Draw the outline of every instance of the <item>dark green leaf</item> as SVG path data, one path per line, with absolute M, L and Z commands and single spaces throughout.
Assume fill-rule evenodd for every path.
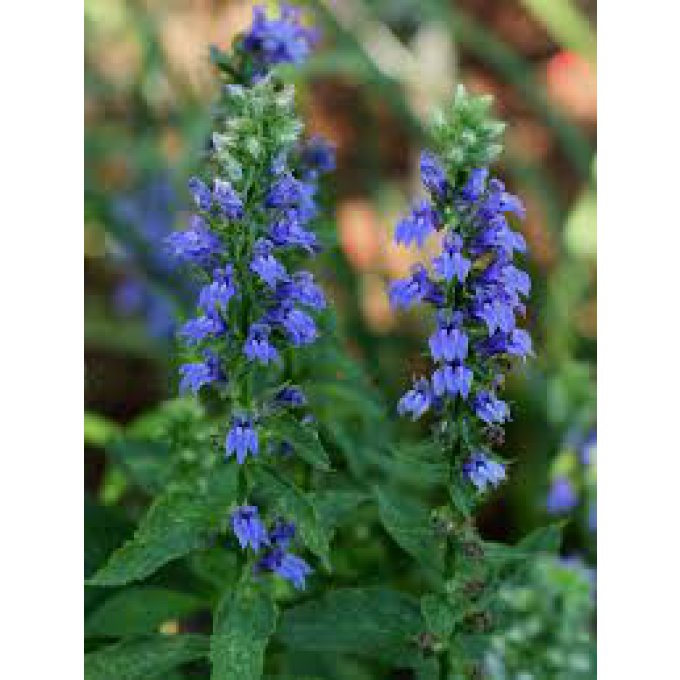
M 447 640 L 451 635 L 455 626 L 456 618 L 455 614 L 450 605 L 443 597 L 432 593 L 424 595 L 421 599 L 421 610 L 427 626 L 427 630 L 443 640 Z
M 196 596 L 167 589 L 141 586 L 128 588 L 112 595 L 85 620 L 85 634 L 89 636 L 110 637 L 123 637 L 157 632 L 160 625 L 169 620 L 178 619 L 196 611 L 204 605 L 203 601 Z
M 414 557 L 424 566 L 439 571 L 443 571 L 445 543 L 444 538 L 437 535 L 426 508 L 417 504 L 392 490 L 376 487 L 375 492 L 378 501 L 380 518 L 385 528 L 399 546 Z
M 149 493 L 155 493 L 163 489 L 168 482 L 172 471 L 168 446 L 162 442 L 125 439 L 120 439 L 110 443 L 106 450 L 114 460 L 120 464 L 134 483 Z
M 301 538 L 305 545 L 322 560 L 325 567 L 330 571 L 329 541 L 316 508 L 311 500 L 275 469 L 269 466 L 257 466 L 254 473 L 259 485 L 259 490 L 282 516 L 294 519 L 299 530 Z
M 237 590 L 226 595 L 215 616 L 215 625 L 210 647 L 210 657 L 212 665 L 211 680 L 259 680 L 262 676 L 265 648 L 276 627 L 277 611 L 275 604 L 264 592 L 251 586 L 241 585 Z
M 160 635 L 137 640 L 125 641 L 85 655 L 85 680 L 154 680 L 182 664 L 206 656 L 208 652 L 208 637 L 196 635 L 183 635 L 167 636 Z
M 353 653 L 379 657 L 389 650 L 400 649 L 407 645 L 424 627 L 417 601 L 405 594 L 381 588 L 345 589 L 329 592 L 320 598 L 289 609 L 283 614 L 277 637 L 284 643 L 292 647 L 305 650 Z
M 221 465 L 209 473 L 207 477 L 201 477 L 179 489 L 169 489 L 157 498 L 143 519 L 133 538 L 115 552 L 104 567 L 89 580 L 89 585 L 121 585 L 144 578 L 168 562 L 203 546 L 219 529 L 237 495 L 238 469 L 237 464 Z
M 285 416 L 272 423 L 272 434 L 282 441 L 286 441 L 293 445 L 296 454 L 314 467 L 326 471 L 331 470 L 331 464 L 327 454 L 322 445 L 316 432 L 313 428 L 304 425 L 291 416 Z
M 367 494 L 358 491 L 348 490 L 327 490 L 316 492 L 308 493 L 307 496 L 316 508 L 319 516 L 320 521 L 326 533 L 330 535 L 333 530 L 348 520 L 356 508 L 363 502 L 368 499 Z

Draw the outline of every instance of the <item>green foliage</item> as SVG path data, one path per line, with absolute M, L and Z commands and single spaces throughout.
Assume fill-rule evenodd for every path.
M 207 475 L 201 473 L 175 487 L 171 486 L 155 500 L 139 526 L 133 538 L 115 552 L 106 564 L 89 581 L 90 585 L 110 586 L 121 585 L 143 579 L 168 562 L 204 546 L 220 529 L 231 505 L 235 501 L 238 487 L 238 467 L 233 463 L 227 465 L 219 464 Z
M 331 464 L 327 454 L 324 449 L 315 430 L 303 424 L 294 418 L 284 415 L 273 422 L 271 428 L 272 435 L 278 439 L 289 442 L 300 457 L 314 467 L 324 471 L 330 470 Z
M 216 612 L 213 632 L 210 644 L 210 658 L 212 666 L 211 680 L 259 680 L 262 674 L 265 648 L 275 629 L 277 616 L 277 608 L 267 594 L 243 582 L 234 592 L 227 592 Z
M 405 594 L 381 588 L 331 590 L 319 598 L 284 611 L 276 638 L 293 648 L 314 651 L 324 651 L 382 657 L 408 646 L 424 627 L 417 601 Z
M 180 635 L 168 636 L 158 635 L 135 640 L 123 641 L 86 655 L 85 660 L 85 680 L 155 680 L 183 664 L 206 657 L 208 653 L 208 637 L 196 635 Z

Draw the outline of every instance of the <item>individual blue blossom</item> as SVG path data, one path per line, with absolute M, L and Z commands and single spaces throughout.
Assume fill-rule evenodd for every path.
M 259 517 L 259 511 L 257 507 L 253 506 L 243 506 L 236 508 L 231 517 L 233 531 L 242 549 L 249 547 L 255 552 L 259 552 L 262 547 L 270 545 L 270 539 L 265 527 Z
M 204 386 L 224 379 L 219 366 L 219 361 L 216 355 L 207 351 L 204 360 L 200 362 L 188 363 L 180 366 L 179 371 L 182 377 L 180 382 L 179 389 L 182 394 L 190 391 L 196 394 Z
M 193 176 L 188 183 L 188 187 L 194 201 L 199 210 L 205 211 L 209 211 L 212 205 L 212 195 L 210 190 L 206 184 L 201 179 Z
M 268 237 L 271 242 L 277 247 L 298 247 L 304 250 L 309 254 L 313 254 L 319 250 L 318 237 L 312 232 L 307 230 L 303 227 L 300 215 L 300 211 L 295 209 L 288 209 L 279 214 L 269 228 Z
M 282 549 L 287 550 L 296 534 L 296 525 L 292 522 L 288 522 L 280 518 L 279 517 L 272 527 L 269 533 L 268 539 L 271 545 L 276 546 Z
M 273 244 L 266 239 L 258 239 L 254 246 L 253 255 L 250 265 L 250 269 L 258 275 L 261 280 L 267 284 L 270 288 L 274 288 L 279 281 L 285 281 L 287 278 L 287 273 L 284 266 L 272 255 Z
M 465 201 L 472 202 L 477 201 L 483 194 L 489 173 L 488 168 L 478 168 L 471 171 L 465 184 L 461 189 L 460 194 Z
M 253 425 L 252 417 L 241 414 L 233 417 L 230 429 L 226 438 L 226 456 L 229 457 L 235 454 L 238 463 L 243 464 L 248 454 L 257 456 L 259 448 L 258 435 Z
M 484 296 L 476 302 L 473 311 L 476 317 L 485 323 L 490 336 L 494 334 L 496 330 L 500 330 L 506 333 L 512 331 L 515 326 L 515 316 L 513 306 L 502 299 Z
M 533 354 L 531 335 L 525 329 L 514 328 L 511 333 L 507 345 L 507 353 L 523 359 Z
M 567 477 L 562 476 L 556 478 L 552 483 L 546 501 L 546 508 L 549 513 L 556 514 L 567 512 L 573 509 L 578 503 L 578 497 L 574 488 L 571 482 Z
M 472 455 L 463 465 L 463 473 L 468 480 L 481 492 L 485 492 L 488 486 L 497 487 L 506 477 L 505 467 L 500 463 L 490 458 L 483 453 L 477 452 Z
M 441 292 L 437 289 L 435 284 L 429 279 L 426 268 L 421 264 L 416 264 L 413 267 L 409 278 L 392 282 L 389 291 L 390 302 L 393 308 L 407 308 L 418 302 L 429 299 L 433 300 L 441 298 Z
M 501 281 L 506 290 L 523 296 L 525 297 L 529 295 L 531 288 L 531 283 L 530 278 L 527 273 L 519 269 L 513 265 L 508 264 L 502 268 L 502 277 Z
M 209 230 L 204 219 L 199 216 L 192 216 L 189 229 L 182 231 L 175 232 L 166 237 L 165 242 L 169 248 L 173 257 L 180 262 L 202 265 L 206 264 L 220 249 L 220 242 L 216 235 Z
M 250 326 L 249 333 L 243 348 L 243 352 L 248 359 L 252 361 L 258 361 L 265 365 L 279 360 L 279 354 L 276 348 L 270 342 L 271 327 L 264 323 L 255 323 Z
M 505 191 L 505 185 L 501 180 L 494 178 L 489 181 L 488 192 L 482 204 L 479 209 L 480 216 L 484 218 L 491 218 L 500 213 L 511 213 L 521 219 L 525 218 L 525 210 L 521 200 L 517 197 Z
M 464 282 L 471 268 L 471 261 L 462 254 L 462 239 L 457 233 L 450 233 L 445 236 L 441 254 L 433 258 L 432 264 L 434 272 L 447 282 L 453 281 Z
M 476 415 L 483 421 L 488 424 L 501 424 L 510 418 L 509 408 L 506 403 L 496 397 L 493 393 L 484 390 L 477 393 L 473 401 L 473 405 Z
M 256 566 L 257 570 L 265 570 L 274 572 L 283 578 L 291 582 L 294 587 L 299 590 L 303 590 L 306 585 L 306 578 L 313 572 L 310 566 L 301 558 L 291 553 L 286 552 L 282 549 L 277 547 L 272 550 L 259 560 Z
M 307 402 L 306 396 L 304 394 L 299 388 L 292 386 L 286 386 L 277 392 L 275 399 L 277 403 L 282 405 L 296 407 L 304 406 Z
M 420 171 L 423 184 L 433 196 L 438 199 L 443 199 L 449 190 L 450 186 L 444 170 L 436 156 L 431 151 L 423 150 L 420 156 Z
M 580 449 L 580 456 L 582 464 L 586 466 L 590 465 L 595 460 L 597 435 L 595 429 L 593 429 L 584 442 Z
M 473 378 L 473 372 L 463 365 L 453 366 L 449 364 L 444 364 L 435 371 L 432 377 L 432 382 L 434 394 L 438 396 L 443 396 L 447 394 L 453 397 L 459 395 L 464 399 L 468 398 Z
M 324 294 L 322 290 L 314 281 L 312 273 L 307 271 L 298 271 L 289 279 L 280 283 L 277 287 L 276 292 L 277 299 L 282 300 L 289 300 L 317 310 L 325 308 L 326 302 Z
M 257 6 L 253 7 L 253 18 L 251 27 L 244 37 L 243 44 L 244 49 L 253 56 L 256 61 L 257 75 L 263 75 L 268 69 L 277 64 L 284 63 L 300 64 L 304 62 L 310 53 L 312 47 L 318 39 L 318 32 L 314 29 L 302 26 L 300 22 L 300 11 L 296 8 L 285 4 L 281 6 L 279 18 L 268 19 L 264 7 Z
M 318 332 L 313 319 L 305 312 L 294 307 L 293 303 L 286 299 L 268 313 L 268 318 L 274 323 L 282 327 L 285 331 L 288 338 L 294 346 L 300 346 L 312 343 L 316 339 Z
M 241 199 L 229 182 L 216 178 L 214 181 L 213 196 L 223 215 L 229 219 L 236 220 L 242 219 L 244 215 L 244 207 Z
M 186 345 L 192 346 L 200 343 L 207 338 L 219 336 L 226 332 L 226 327 L 223 322 L 219 317 L 211 316 L 202 316 L 195 319 L 188 320 L 180 329 L 178 333 L 180 337 Z
M 428 381 L 424 378 L 420 378 L 415 381 L 413 386 L 400 400 L 398 404 L 398 412 L 400 415 L 411 414 L 414 421 L 421 417 L 431 406 L 433 398 L 432 390 Z
M 271 186 L 267 194 L 265 201 L 265 205 L 269 208 L 290 208 L 298 206 L 310 197 L 310 192 L 313 193 L 311 186 L 303 181 L 296 179 L 291 173 L 285 173 L 277 179 Z
M 428 200 L 423 199 L 413 206 L 411 214 L 401 220 L 397 225 L 394 238 L 395 243 L 408 246 L 413 242 L 417 243 L 418 248 L 422 248 L 427 237 L 436 230 L 439 223 L 439 219 L 438 214 Z
M 230 300 L 236 293 L 236 288 L 233 276 L 233 266 L 227 265 L 222 269 L 215 269 L 213 275 L 213 281 L 209 284 L 201 289 L 199 296 L 199 307 L 209 316 L 214 316 L 218 315 L 220 311 L 226 310 Z
M 307 141 L 302 150 L 301 157 L 303 163 L 305 167 L 305 172 L 309 173 L 310 178 L 315 177 L 317 173 L 326 173 L 336 169 L 335 147 L 324 138 L 320 136 L 315 136 Z
M 468 336 L 458 325 L 460 322 L 460 315 L 455 316 L 440 314 L 438 327 L 434 334 L 429 338 L 429 345 L 432 357 L 436 361 L 462 361 L 467 357 L 468 351 Z

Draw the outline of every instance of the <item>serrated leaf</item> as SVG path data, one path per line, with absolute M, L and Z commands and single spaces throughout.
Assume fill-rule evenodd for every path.
M 366 389 L 352 383 L 337 381 L 331 382 L 316 382 L 306 387 L 306 392 L 315 405 L 321 408 L 325 407 L 331 409 L 335 412 L 339 411 L 356 414 L 366 419 L 375 419 L 382 418 L 384 414 L 382 406 L 369 396 Z
M 420 601 L 421 609 L 428 631 L 434 634 L 443 640 L 447 640 L 451 635 L 455 626 L 456 618 L 455 613 L 452 609 L 450 604 L 442 597 L 438 595 L 431 593 L 423 596 Z
M 363 502 L 368 499 L 368 495 L 362 492 L 350 490 L 324 490 L 326 491 L 313 492 L 306 494 L 316 508 L 319 516 L 320 521 L 326 532 L 330 535 L 332 531 L 348 519 L 356 508 Z
M 107 447 L 107 453 L 122 466 L 130 479 L 141 488 L 150 493 L 155 493 L 161 491 L 169 481 L 172 473 L 172 468 L 168 446 L 162 442 L 127 439 L 118 439 L 110 443 Z
M 235 580 L 238 572 L 238 562 L 237 555 L 232 551 L 227 550 L 222 546 L 217 546 L 201 551 L 192 554 L 189 559 L 189 564 L 192 571 L 201 579 L 216 587 L 220 592 L 224 589 L 226 584 L 230 583 Z
M 216 614 L 214 630 L 210 645 L 210 656 L 212 667 L 211 680 L 260 680 L 263 670 L 265 648 L 276 627 L 277 611 L 275 604 L 266 593 L 252 586 L 242 585 L 233 593 L 229 593 L 221 603 Z
M 178 489 L 170 488 L 156 499 L 141 522 L 133 538 L 112 554 L 105 566 L 88 581 L 89 585 L 113 586 L 143 579 L 168 562 L 203 546 L 217 532 L 227 516 L 230 506 L 236 498 L 238 483 L 238 466 L 234 463 L 219 466 L 205 477 L 201 477 Z
M 197 596 L 162 588 L 141 586 L 125 589 L 110 596 L 91 614 L 85 619 L 85 636 L 104 637 L 124 637 L 157 632 L 160 625 L 166 621 L 178 619 L 196 611 L 206 604 Z
M 409 595 L 382 588 L 353 589 L 349 588 L 328 592 L 319 599 L 306 602 L 284 612 L 276 637 L 288 646 L 303 650 L 359 654 L 380 657 L 390 650 L 398 650 L 409 644 L 424 627 L 417 601 Z
M 318 435 L 314 429 L 304 425 L 294 418 L 289 416 L 285 416 L 273 422 L 271 430 L 274 436 L 293 445 L 295 454 L 314 467 L 324 471 L 331 470 L 330 460 L 319 439 Z
M 398 545 L 415 558 L 425 567 L 439 571 L 443 571 L 445 543 L 444 539 L 436 534 L 427 509 L 422 506 L 418 505 L 392 490 L 376 487 L 375 492 L 378 503 L 380 517 L 383 525 Z
M 85 680 L 155 680 L 180 665 L 206 656 L 208 652 L 208 638 L 200 635 L 183 635 L 167 636 L 160 635 L 137 640 L 124 641 L 85 655 Z
M 302 541 L 309 549 L 321 559 L 326 569 L 330 571 L 330 548 L 327 534 L 323 526 L 317 510 L 312 501 L 299 489 L 275 469 L 269 466 L 262 465 L 255 468 L 254 475 L 258 483 L 260 491 L 280 514 L 296 523 Z

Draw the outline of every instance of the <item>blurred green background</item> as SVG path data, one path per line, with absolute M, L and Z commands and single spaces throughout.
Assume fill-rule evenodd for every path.
M 581 554 L 591 566 L 595 561 L 595 464 L 594 457 L 596 353 L 596 93 L 595 2 L 588 0 L 333 0 L 302 3 L 324 35 L 315 56 L 294 75 L 308 131 L 329 137 L 337 147 L 338 169 L 327 185 L 334 241 L 323 264 L 331 271 L 331 293 L 348 348 L 388 405 L 394 405 L 421 364 L 427 325 L 419 314 L 394 316 L 386 300 L 386 282 L 406 272 L 416 255 L 391 245 L 391 230 L 418 187 L 417 161 L 426 115 L 462 81 L 471 91 L 493 93 L 498 115 L 509 123 L 500 175 L 527 204 L 528 218 L 521 226 L 530 248 L 526 264 L 535 281 L 528 315 L 537 357 L 515 373 L 507 388 L 514 414 L 502 452 L 512 463 L 510 480 L 485 507 L 479 524 L 487 538 L 513 541 L 551 518 L 547 502 L 552 483 L 567 478 L 576 497 L 551 513 L 568 518 L 564 555 Z M 207 49 L 211 43 L 227 49 L 234 35 L 249 25 L 253 2 L 195 0 L 86 0 L 85 101 L 86 493 L 107 505 L 118 502 L 125 482 L 103 452 L 115 431 L 176 393 L 173 319 L 185 316 L 192 299 L 191 286 L 171 270 L 158 244 L 163 235 L 180 225 L 186 213 L 186 179 L 197 164 L 209 129 L 216 84 Z

